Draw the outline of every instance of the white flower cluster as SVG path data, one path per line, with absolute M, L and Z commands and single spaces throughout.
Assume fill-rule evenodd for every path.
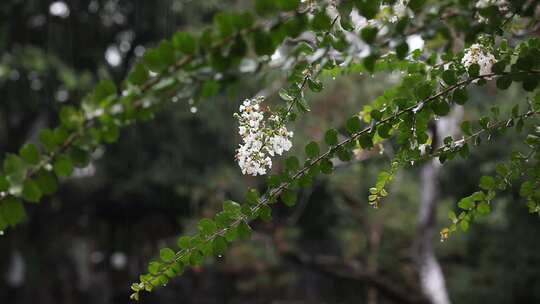
M 291 140 L 293 132 L 288 131 L 281 118 L 276 115 L 272 115 L 266 120 L 260 104 L 264 99 L 264 97 L 259 96 L 252 99 L 246 99 L 239 108 L 239 113 L 234 113 L 239 122 L 239 133 L 242 139 L 242 143 L 237 150 L 236 158 L 243 174 L 252 175 L 265 175 L 272 165 L 271 156 L 280 155 L 289 150 L 292 146 Z
M 474 64 L 478 64 L 480 68 L 479 74 L 482 75 L 490 74 L 492 67 L 497 61 L 493 54 L 492 54 L 485 49 L 485 47 L 479 44 L 473 44 L 466 50 L 463 58 L 462 59 L 462 64 L 467 68 Z
M 480 0 L 476 2 L 475 6 L 480 9 L 490 7 L 488 6 L 493 6 L 504 7 L 508 5 L 508 2 L 505 0 Z
M 412 15 L 412 11 L 408 8 L 408 0 L 398 0 L 392 7 L 393 12 L 393 16 L 389 19 L 390 22 L 395 23 L 401 18 L 406 16 L 410 16 Z

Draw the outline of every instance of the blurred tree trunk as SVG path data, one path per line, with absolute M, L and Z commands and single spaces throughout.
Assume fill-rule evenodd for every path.
M 422 291 L 431 303 L 438 304 L 449 304 L 449 299 L 444 277 L 440 266 L 436 258 L 433 245 L 434 237 L 436 233 L 436 212 L 439 193 L 439 182 L 440 164 L 437 159 L 432 159 L 422 166 L 420 176 L 420 204 L 418 212 L 418 222 L 415 249 L 415 255 L 417 268 L 420 279 L 420 286 Z M 443 130 L 441 121 L 437 121 L 431 128 L 432 134 L 432 148 L 438 147 L 440 141 L 441 135 L 439 130 Z

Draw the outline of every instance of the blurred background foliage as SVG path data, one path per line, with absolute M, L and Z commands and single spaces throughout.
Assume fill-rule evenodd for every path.
M 81 170 L 63 186 L 58 194 L 29 209 L 27 222 L 0 238 L 0 303 L 20 304 L 33 303 L 128 303 L 129 286 L 160 246 L 173 243 L 178 234 L 193 231 L 196 218 L 213 214 L 224 199 L 240 199 L 248 186 L 263 186 L 262 180 L 242 176 L 234 161 L 235 147 L 239 140 L 233 115 L 243 98 L 252 96 L 262 89 L 270 90 L 270 102 L 277 101 L 273 87 L 280 78 L 270 73 L 261 78 L 243 80 L 234 92 L 192 104 L 170 102 L 151 121 L 135 125 L 124 130 L 118 143 L 98 149 L 90 166 Z M 258 223 L 254 240 L 234 245 L 225 256 L 199 267 L 143 300 L 148 303 L 421 303 L 411 249 L 415 241 L 417 208 L 420 188 L 418 168 L 399 173 L 390 198 L 378 209 L 371 208 L 366 200 L 369 187 L 375 182 L 377 172 L 386 167 L 393 148 L 386 145 L 384 153 L 357 154 L 354 162 L 338 166 L 335 175 L 318 179 L 312 188 L 301 192 L 298 205 L 292 209 L 276 206 L 274 222 Z M 251 0 L 158 0 L 75 0 L 67 1 L 23 0 L 2 0 L 0 7 L 0 155 L 18 150 L 22 143 L 35 139 L 37 130 L 57 124 L 57 109 L 63 104 L 77 104 L 101 76 L 109 76 L 119 83 L 143 51 L 179 29 L 198 29 L 211 22 L 213 14 L 225 9 L 250 9 Z M 540 222 L 529 214 L 515 189 L 497 198 L 493 213 L 465 234 L 459 234 L 436 247 L 453 303 L 540 303 Z M 364 75 L 356 74 L 335 77 L 325 76 L 325 93 L 309 97 L 313 111 L 294 126 L 296 147 L 301 147 L 312 138 L 320 139 L 327 127 L 342 125 L 344 117 L 359 110 L 398 81 L 400 74 Z M 489 144 L 473 149 L 470 159 L 450 161 L 442 170 L 439 222 L 445 225 L 448 211 L 454 208 L 456 200 L 475 191 L 480 175 L 494 171 L 495 161 L 504 160 L 512 148 L 519 147 L 521 139 L 514 135 L 504 135 Z M 476 119 L 494 103 L 525 99 L 518 87 L 497 95 L 488 86 L 471 93 L 475 109 L 461 114 L 469 120 Z

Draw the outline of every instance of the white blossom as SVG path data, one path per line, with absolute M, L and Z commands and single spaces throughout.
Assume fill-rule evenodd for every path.
M 394 23 L 398 21 L 398 19 L 404 17 L 408 16 L 412 13 L 411 12 L 407 5 L 408 0 L 399 0 L 393 5 L 392 9 L 393 7 L 394 16 L 389 20 Z
M 479 44 L 473 44 L 466 50 L 461 63 L 467 68 L 474 64 L 478 64 L 480 68 L 479 75 L 484 75 L 491 74 L 492 67 L 497 61 L 493 54 L 487 51 L 485 47 Z
M 272 115 L 266 120 L 260 104 L 265 98 L 260 96 L 255 98 L 246 100 L 239 106 L 239 113 L 234 113 L 239 122 L 239 128 L 238 132 L 242 139 L 242 142 L 236 152 L 236 158 L 243 174 L 252 175 L 265 175 L 272 165 L 271 157 L 277 155 L 281 155 L 292 147 L 291 139 L 293 135 L 293 132 L 288 131 L 281 118 L 277 115 Z
M 480 9 L 490 7 L 488 6 L 493 6 L 504 7 L 508 5 L 508 2 L 505 0 L 480 0 L 476 2 L 475 7 Z

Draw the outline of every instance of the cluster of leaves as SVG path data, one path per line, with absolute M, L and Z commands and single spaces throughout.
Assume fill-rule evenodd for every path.
M 288 56 L 295 62 L 289 72 L 288 85 L 278 93 L 285 103 L 277 112 L 290 121 L 310 109 L 303 92 L 307 88 L 318 93 L 324 88 L 317 77 L 325 69 L 331 73 L 363 71 L 367 72 L 400 70 L 407 73 L 398 86 L 387 91 L 359 114 L 349 118 L 341 128 L 327 130 L 321 143 L 314 140 L 305 146 L 304 162 L 293 155 L 284 161 L 284 170 L 268 177 L 266 193 L 261 195 L 255 188 L 249 190 L 243 203 L 225 201 L 222 210 L 213 217 L 199 220 L 197 234 L 179 237 L 176 249 L 162 248 L 158 259 L 149 264 L 148 273 L 141 275 L 140 282 L 132 284 L 132 299 L 138 300 L 141 291 L 150 291 L 184 272 L 185 267 L 201 265 L 206 257 L 223 255 L 229 243 L 239 239 L 249 238 L 251 231 L 250 222 L 256 219 L 268 221 L 272 218 L 271 205 L 280 201 L 289 206 L 295 206 L 297 188 L 310 186 L 319 173 L 332 174 L 336 158 L 343 162 L 352 161 L 356 149 L 369 150 L 385 141 L 394 141 L 400 148 L 390 170 L 381 173 L 368 198 L 372 205 L 377 206 L 388 193 L 386 188 L 399 168 L 436 156 L 441 162 L 468 154 L 470 139 L 479 145 L 481 136 L 516 125 L 521 130 L 526 119 L 533 117 L 539 112 L 535 104 L 521 115 L 518 108 L 509 120 L 488 117 L 480 119 L 481 130 L 472 133 L 470 124 L 463 123 L 462 129 L 467 138 L 458 139 L 446 138 L 442 147 L 433 147 L 428 125 L 436 118 L 448 115 L 453 105 L 465 105 L 468 98 L 467 87 L 474 84 L 482 86 L 495 77 L 498 89 L 506 89 L 514 82 L 519 82 L 526 91 L 536 91 L 540 80 L 540 42 L 533 38 L 512 47 L 504 39 L 492 50 L 497 61 L 489 75 L 479 75 L 480 68 L 476 63 L 466 68 L 461 62 L 464 53 L 411 51 L 404 37 L 416 33 L 447 48 L 451 46 L 451 32 L 467 33 L 465 41 L 482 43 L 487 49 L 494 46 L 493 34 L 504 34 L 503 26 L 516 15 L 526 17 L 534 15 L 534 5 L 527 1 L 514 1 L 504 10 L 495 5 L 477 10 L 473 1 L 438 1 L 433 3 L 422 0 L 409 0 L 406 14 L 393 21 L 386 19 L 396 1 L 342 1 L 333 8 L 312 1 L 303 4 L 298 0 L 256 0 L 255 6 L 256 15 L 249 13 L 219 13 L 214 18 L 214 25 L 198 34 L 179 32 L 153 49 L 148 50 L 120 88 L 107 80 L 101 81 L 92 93 L 87 96 L 80 107 L 64 107 L 60 113 L 61 125 L 54 129 L 43 129 L 39 135 L 40 145 L 27 144 L 16 154 L 6 155 L 4 162 L 4 171 L 0 178 L 0 229 L 15 225 L 25 217 L 21 200 L 38 203 L 44 195 L 54 194 L 58 180 L 68 178 L 75 168 L 87 165 L 94 150 L 101 144 L 116 142 L 120 128 L 137 121 L 150 119 L 165 99 L 206 99 L 227 88 L 245 73 L 244 63 L 248 60 L 256 66 L 250 73 L 261 71 L 272 55 L 285 42 L 304 41 L 302 34 L 309 33 L 313 39 L 297 43 Z M 460 202 L 463 213 L 451 216 L 454 225 L 446 231 L 455 230 L 457 223 L 464 229 L 475 215 L 489 212 L 489 203 L 497 189 L 503 189 L 520 176 L 526 175 L 528 179 L 521 188 L 531 210 L 538 213 L 538 165 L 530 166 L 529 159 L 538 160 L 538 138 L 531 134 L 526 141 L 532 152 L 527 157 L 517 153 L 510 165 L 498 166 L 497 177 L 483 177 L 480 186 L 483 190 Z M 356 32 L 352 16 L 353 10 L 368 21 Z M 363 46 L 370 49 L 367 56 L 358 59 L 359 47 L 351 37 L 360 38 Z M 488 21 L 477 22 L 478 14 Z M 479 33 L 486 35 L 478 40 Z
M 238 77 L 241 59 L 248 56 L 247 40 L 251 40 L 253 52 L 257 56 L 266 56 L 272 54 L 280 43 L 296 29 L 293 24 L 307 22 L 305 14 L 293 12 L 298 7 L 289 5 L 282 7 L 284 16 L 256 23 L 253 15 L 249 13 L 223 13 L 215 16 L 215 26 L 197 36 L 186 32 L 179 32 L 173 36 L 171 40 L 161 42 L 157 47 L 146 52 L 142 61 L 135 65 L 120 89 L 111 80 L 102 80 L 84 100 L 79 108 L 67 106 L 60 110 L 61 125 L 53 129 L 42 129 L 39 134 L 39 144 L 29 143 L 20 149 L 19 154 L 8 154 L 4 159 L 3 172 L 0 176 L 0 230 L 17 224 L 25 218 L 22 200 L 32 203 L 38 203 L 44 195 L 50 195 L 56 192 L 58 180 L 67 178 L 72 175 L 74 168 L 86 166 L 91 159 L 91 154 L 100 144 L 117 142 L 120 128 L 137 121 L 150 119 L 163 100 L 186 98 L 207 98 L 219 93 L 220 83 L 233 80 Z M 259 9 L 261 14 L 267 14 L 267 11 Z M 182 92 L 183 96 L 176 96 L 178 92 Z
M 154 287 L 167 284 L 168 280 L 181 273 L 184 267 L 199 265 L 204 257 L 222 254 L 228 243 L 233 241 L 238 237 L 248 237 L 250 229 L 248 222 L 258 218 L 264 221 L 271 220 L 271 205 L 279 199 L 287 206 L 294 206 L 296 199 L 295 189 L 302 187 L 309 187 L 320 172 L 328 174 L 332 173 L 334 156 L 344 162 L 353 160 L 353 149 L 371 149 L 376 142 L 395 136 L 401 147 L 400 158 L 394 162 L 396 169 L 400 163 L 407 163 L 424 159 L 420 148 L 429 141 L 428 122 L 436 116 L 445 116 L 450 112 L 450 103 L 463 104 L 467 101 L 466 86 L 474 83 L 484 86 L 486 78 L 515 76 L 519 79 L 525 79 L 517 76 L 526 75 L 533 78 L 538 73 L 535 69 L 525 71 L 507 72 L 504 67 L 496 73 L 485 75 L 478 75 L 478 66 L 472 66 L 467 70 L 459 63 L 462 53 L 447 59 L 451 63 L 446 69 L 441 66 L 433 68 L 426 64 L 414 74 L 405 77 L 401 85 L 384 96 L 384 100 L 377 101 L 382 106 L 369 112 L 369 125 L 362 128 L 362 122 L 357 115 L 348 119 L 345 125 L 346 139 L 338 142 L 338 131 L 332 128 L 325 133 L 324 143 L 329 148 L 322 154 L 319 143 L 312 141 L 306 145 L 304 165 L 298 158 L 293 156 L 286 159 L 284 172 L 270 176 L 268 180 L 268 191 L 261 197 L 254 188 L 249 191 L 245 203 L 239 204 L 229 201 L 224 204 L 223 210 L 212 219 L 204 219 L 199 222 L 199 232 L 192 237 L 180 237 L 177 252 L 171 249 L 162 249 L 168 254 L 159 261 L 152 262 L 148 274 L 141 276 L 141 282 L 133 284 L 134 298 L 138 298 L 138 292 L 142 290 L 151 291 Z M 474 134 L 470 133 L 470 129 L 464 134 L 470 134 L 468 138 L 455 141 L 451 138 L 446 138 L 442 147 L 430 153 L 429 157 L 437 156 L 440 160 L 451 159 L 457 154 L 466 155 L 468 139 L 479 139 L 480 134 L 510 125 L 506 120 L 502 123 L 483 118 L 480 122 L 482 129 Z M 376 187 L 372 188 L 369 200 L 374 204 L 388 193 L 384 187 L 392 178 L 392 172 L 384 172 L 380 174 Z M 516 112 L 511 120 L 516 120 L 522 127 L 524 119 L 533 117 L 536 112 L 531 111 L 521 115 Z M 417 61 L 412 61 L 410 67 L 415 68 L 420 67 Z M 527 45 L 535 45 L 536 41 L 529 41 Z M 521 52 L 513 52 L 519 58 Z M 515 49 L 520 50 L 522 45 Z

